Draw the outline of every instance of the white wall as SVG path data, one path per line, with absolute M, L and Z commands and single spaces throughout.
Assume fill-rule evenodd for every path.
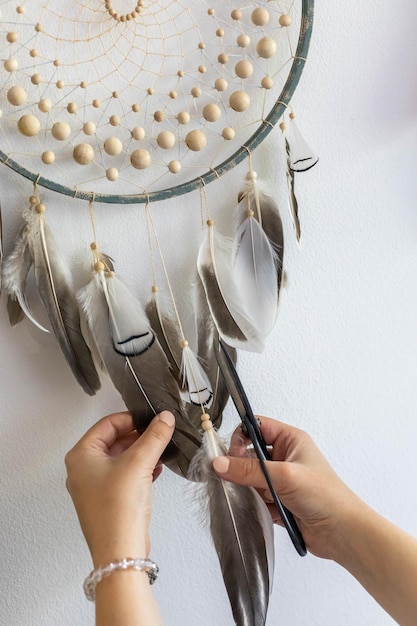
M 318 166 L 297 179 L 303 233 L 302 246 L 296 246 L 287 210 L 282 211 L 287 231 L 286 267 L 289 279 L 276 328 L 263 356 L 243 355 L 239 367 L 256 412 L 275 416 L 309 431 L 346 482 L 381 513 L 417 536 L 417 208 L 417 64 L 416 43 L 417 4 L 412 0 L 379 0 L 317 3 L 315 27 L 309 62 L 294 101 L 304 133 L 322 157 Z M 94 420 L 123 406 L 109 383 L 94 400 L 86 397 L 73 380 L 53 338 L 42 334 L 25 322 L 13 331 L 9 328 L 3 300 L 0 315 L 1 353 L 0 373 L 1 397 L 0 623 L 10 626 L 87 626 L 93 623 L 93 606 L 84 599 L 81 584 L 91 565 L 65 485 L 64 454 Z M 152 532 L 152 556 L 162 568 L 155 590 L 167 626 L 229 624 L 233 623 L 213 548 L 188 503 L 190 496 L 184 482 L 166 471 L 156 485 Z M 333 564 L 309 556 L 300 560 L 283 531 L 277 528 L 275 585 L 267 625 L 386 626 L 393 623 L 349 575 Z M 117 223 L 105 208 L 99 215 L 102 238 L 114 227 L 111 245 L 122 274 L 134 276 L 128 257 L 141 264 L 129 224 L 135 223 L 135 209 L 119 209 Z M 63 247 L 72 255 L 75 243 L 89 234 L 86 207 L 46 194 L 51 224 L 61 234 Z M 17 176 L 2 168 L 0 175 L 3 216 L 9 249 L 22 203 L 30 190 Z M 177 200 L 178 211 L 163 206 L 159 209 L 178 237 L 191 220 L 198 220 L 198 195 Z M 274 138 L 258 154 L 255 168 L 273 176 Z M 242 167 L 225 181 L 232 204 L 246 168 Z M 229 408 L 225 433 L 230 432 L 237 418 Z M 213 202 L 216 190 L 208 189 Z

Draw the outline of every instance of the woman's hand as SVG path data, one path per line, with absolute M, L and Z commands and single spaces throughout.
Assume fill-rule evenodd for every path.
M 89 430 L 66 456 L 67 477 L 67 487 L 75 506 L 81 526 L 92 555 L 95 566 L 126 557 L 148 557 L 150 549 L 148 531 L 151 514 L 151 501 L 152 479 L 162 471 L 158 462 L 173 433 L 175 420 L 171 412 L 165 411 L 155 417 L 143 434 L 139 437 L 134 428 L 130 413 L 116 413 L 103 418 Z
M 261 431 L 270 451 L 273 460 L 266 463 L 275 489 L 283 503 L 296 517 L 307 546 L 311 552 L 324 558 L 335 558 L 338 546 L 340 523 L 341 519 L 346 517 L 348 511 L 362 505 L 358 497 L 341 481 L 307 433 L 272 419 L 261 416 Z M 238 427 L 232 438 L 228 457 L 220 457 L 214 460 L 214 469 L 222 478 L 238 483 L 255 487 L 266 502 L 275 523 L 281 523 L 280 516 L 268 491 L 259 462 L 248 449 L 250 443 Z

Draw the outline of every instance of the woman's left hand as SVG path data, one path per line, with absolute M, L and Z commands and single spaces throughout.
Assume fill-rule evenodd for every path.
M 103 418 L 89 430 L 66 456 L 65 461 L 67 469 L 67 487 L 75 506 L 83 532 L 92 555 L 95 567 L 125 557 L 148 557 L 150 548 L 148 532 L 151 514 L 152 496 L 152 481 L 161 471 L 159 460 L 174 433 L 175 417 L 166 410 L 155 417 L 141 436 L 135 432 L 131 415 L 126 412 L 113 414 Z

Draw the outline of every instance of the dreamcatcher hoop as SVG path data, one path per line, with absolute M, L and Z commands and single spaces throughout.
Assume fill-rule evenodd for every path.
M 300 26 L 298 43 L 289 74 L 281 92 L 271 110 L 253 134 L 230 156 L 201 175 L 180 184 L 154 191 L 132 194 L 109 194 L 72 188 L 54 181 L 30 170 L 20 164 L 0 149 L 0 161 L 18 174 L 42 187 L 63 195 L 94 202 L 114 204 L 139 204 L 160 201 L 186 194 L 218 179 L 246 159 L 261 143 L 269 134 L 282 117 L 292 98 L 300 79 L 307 59 L 312 31 L 314 12 L 314 0 L 302 0 Z

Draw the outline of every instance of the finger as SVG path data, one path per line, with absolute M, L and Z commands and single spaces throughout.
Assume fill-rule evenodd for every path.
M 76 447 L 82 447 L 87 446 L 95 448 L 101 451 L 107 451 L 116 441 L 134 430 L 134 426 L 132 416 L 127 412 L 121 412 L 108 415 L 104 417 L 91 427 L 80 440 Z
M 213 467 L 217 474 L 223 478 L 232 482 L 244 485 L 252 486 L 256 488 L 265 490 L 267 486 L 259 461 L 257 459 L 248 457 L 241 458 L 237 457 L 224 457 L 216 457 L 213 462 Z
M 229 449 L 229 455 L 234 456 L 245 456 L 247 453 L 247 448 L 251 443 L 250 439 L 244 435 L 240 426 L 234 431 L 231 439 Z
M 262 416 L 257 416 L 260 421 L 260 428 L 266 444 L 273 447 L 273 459 L 281 461 L 287 460 L 291 460 L 291 456 L 298 445 L 300 441 L 304 440 L 307 436 L 306 432 L 274 419 Z
M 132 457 L 135 461 L 140 458 L 143 464 L 147 465 L 153 469 L 157 464 L 163 452 L 170 441 L 174 430 L 175 422 L 175 417 L 170 411 L 163 411 L 154 418 L 141 436 L 126 452 L 126 456 Z

